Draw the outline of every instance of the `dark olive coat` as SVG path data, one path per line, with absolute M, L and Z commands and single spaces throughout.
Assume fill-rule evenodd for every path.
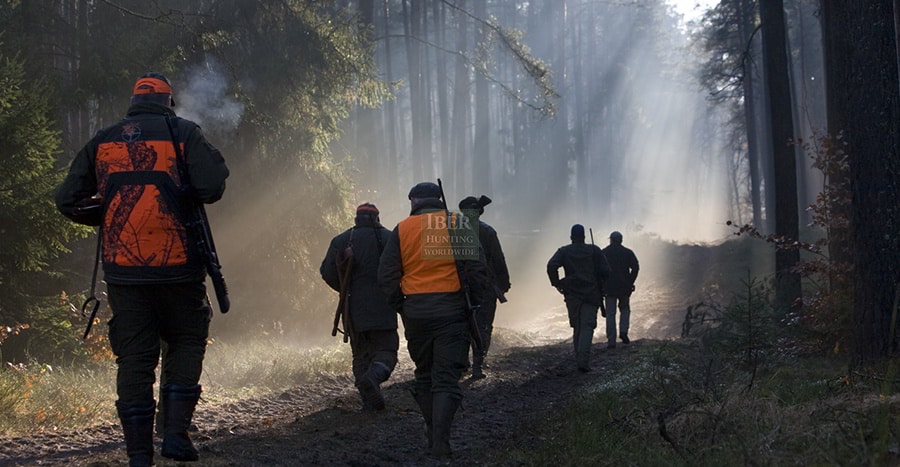
M 352 234 L 353 267 L 350 277 L 349 299 L 351 320 L 354 332 L 397 329 L 397 312 L 391 307 L 378 285 L 377 276 L 381 253 L 387 244 L 391 232 L 379 224 L 358 225 L 333 238 L 320 268 L 320 275 L 333 290 L 340 291 L 339 273 L 336 261 L 339 252 L 343 251 L 351 240 Z
M 606 284 L 605 290 L 606 294 L 612 297 L 621 298 L 630 296 L 632 292 L 634 283 L 638 276 L 639 270 L 639 265 L 638 260 L 632 250 L 620 244 L 612 243 L 603 250 L 611 269 L 611 274 L 609 279 Z

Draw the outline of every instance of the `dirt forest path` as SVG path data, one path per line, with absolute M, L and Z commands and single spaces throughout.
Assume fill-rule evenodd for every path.
M 182 465 L 159 457 L 157 440 L 157 465 L 232 466 L 414 466 L 443 465 L 426 455 L 423 422 L 410 392 L 413 366 L 402 343 L 399 364 L 392 378 L 383 386 L 388 408 L 380 413 L 361 413 L 358 396 L 349 373 L 339 375 L 321 374 L 311 383 L 264 396 L 213 406 L 200 401 L 194 421 L 199 430 L 194 436 L 202 460 Z M 675 322 L 682 307 L 664 294 L 649 292 L 632 306 L 655 319 L 657 334 L 637 325 L 632 343 L 607 350 L 602 320 L 595 334 L 591 363 L 594 371 L 584 374 L 575 370 L 570 333 L 563 305 L 549 311 L 532 329 L 542 329 L 536 335 L 496 329 L 487 379 L 472 381 L 463 376 L 464 402 L 454 422 L 451 444 L 455 454 L 451 465 L 497 465 L 499 453 L 542 442 L 539 434 L 528 429 L 550 417 L 555 408 L 602 381 L 632 360 L 640 347 L 674 330 L 659 324 L 663 321 Z M 0 466 L 104 466 L 127 465 L 120 428 L 112 423 L 70 433 L 43 433 L 25 437 L 0 439 Z

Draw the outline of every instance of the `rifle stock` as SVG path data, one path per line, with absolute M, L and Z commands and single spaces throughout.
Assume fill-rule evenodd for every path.
M 197 244 L 205 259 L 206 270 L 212 282 L 218 304 L 221 313 L 227 313 L 230 308 L 230 300 L 228 296 L 228 292 L 224 277 L 222 273 L 222 267 L 219 262 L 215 246 L 209 225 L 208 219 L 203 205 L 199 203 L 195 203 L 195 220 L 197 239 Z

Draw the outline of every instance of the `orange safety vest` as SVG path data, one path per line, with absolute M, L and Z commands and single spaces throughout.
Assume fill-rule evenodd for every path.
M 188 238 L 178 197 L 181 185 L 174 147 L 165 119 L 155 115 L 151 118 L 127 119 L 120 123 L 121 132 L 113 131 L 107 133 L 108 141 L 99 141 L 96 147 L 95 167 L 99 190 L 103 194 L 107 206 L 103 222 L 103 265 L 115 268 L 177 267 L 188 264 Z
M 447 215 L 445 211 L 436 211 L 411 216 L 398 223 L 398 229 L 403 271 L 401 282 L 401 289 L 405 295 L 428 293 L 449 293 L 461 290 L 456 263 L 451 249 L 450 232 L 447 226 Z M 459 214 L 452 214 L 454 220 Z

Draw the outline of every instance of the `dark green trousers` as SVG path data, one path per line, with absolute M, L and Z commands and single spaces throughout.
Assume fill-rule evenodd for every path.
M 391 330 L 375 330 L 355 332 L 351 335 L 350 341 L 352 353 L 352 369 L 356 381 L 369 370 L 372 363 L 378 362 L 386 366 L 392 372 L 398 362 L 399 338 L 396 328 Z
M 467 363 L 470 336 L 462 310 L 458 316 L 425 319 L 403 318 L 409 354 L 415 365 L 415 389 L 418 394 L 431 393 L 448 393 L 459 399 L 463 396 L 458 382 Z
M 153 388 L 156 368 L 160 360 L 162 342 L 167 350 L 162 354 L 162 378 L 166 384 L 181 386 L 192 386 L 198 384 L 201 374 L 212 311 L 206 299 L 206 291 L 204 282 L 178 284 L 126 285 L 108 284 L 107 288 L 113 316 L 109 323 L 109 340 L 118 365 L 117 380 L 118 399 L 127 405 L 153 399 Z
M 576 361 L 579 367 L 588 368 L 589 359 L 594 331 L 597 325 L 597 320 L 598 306 L 590 304 L 579 298 L 571 297 L 566 297 L 566 302 L 570 325 L 573 329 L 573 343 L 576 357 Z

